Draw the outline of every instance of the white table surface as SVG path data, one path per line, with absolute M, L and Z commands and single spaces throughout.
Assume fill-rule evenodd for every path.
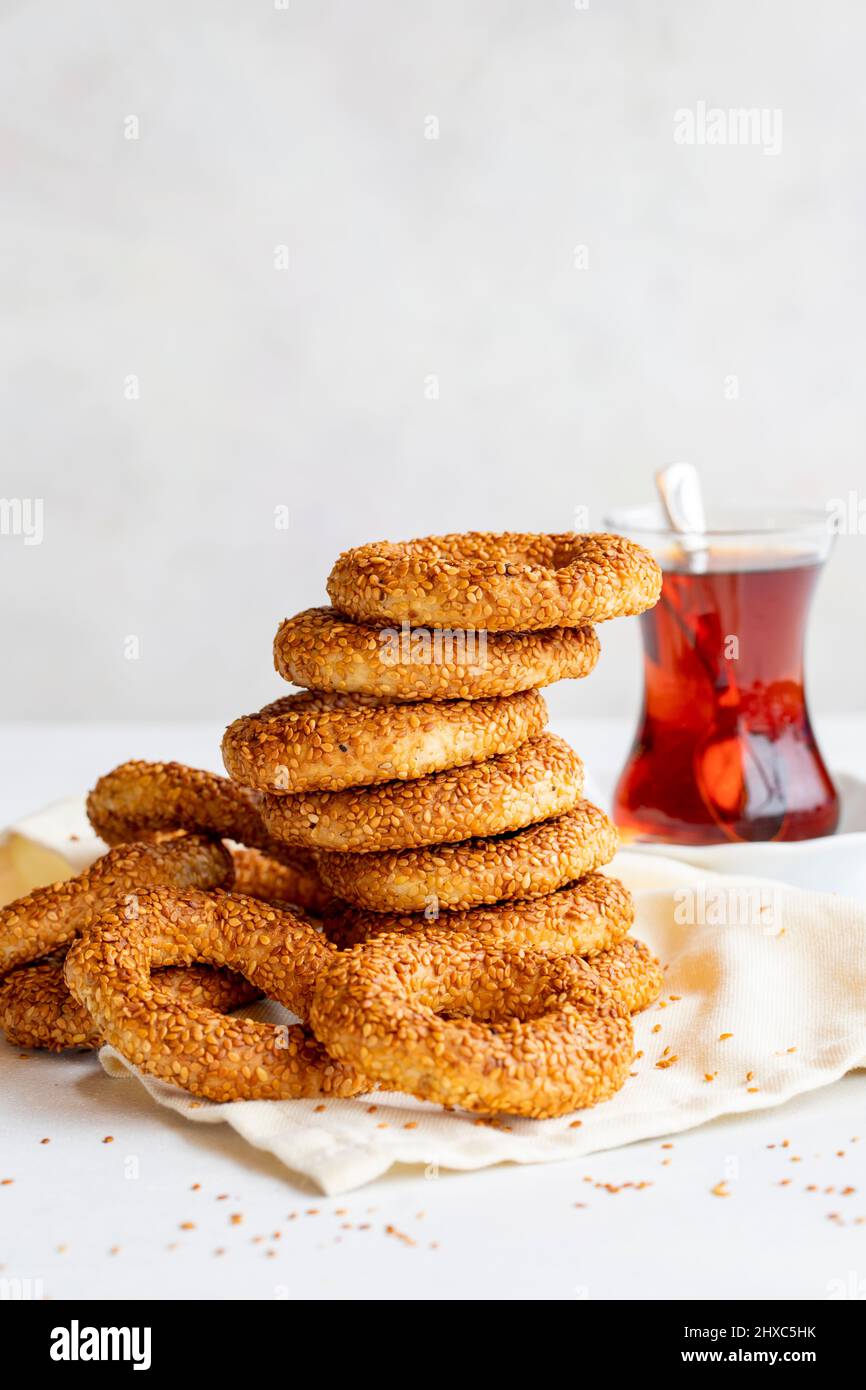
M 108 1079 L 94 1056 L 26 1056 L 0 1042 L 0 1280 L 31 1280 L 44 1297 L 441 1299 L 822 1298 L 857 1285 L 866 1259 L 866 1073 L 859 1073 L 781 1108 L 720 1120 L 684 1135 L 554 1164 L 424 1176 L 422 1169 L 404 1168 L 343 1197 L 326 1198 L 224 1126 L 193 1126 L 154 1104 L 136 1082 Z M 0 728 L 0 824 L 89 786 L 101 772 L 129 757 L 172 758 L 218 769 L 219 728 L 200 726 L 69 726 Z M 613 720 L 559 724 L 603 784 L 621 760 L 630 730 Z M 866 775 L 866 719 L 838 718 L 818 724 L 830 765 Z M 732 1196 L 721 1199 L 710 1190 L 725 1177 Z M 649 1183 L 610 1192 L 605 1185 Z

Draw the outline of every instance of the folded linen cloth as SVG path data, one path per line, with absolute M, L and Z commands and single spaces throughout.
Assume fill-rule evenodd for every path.
M 136 1076 L 155 1100 L 197 1123 L 227 1122 L 249 1143 L 273 1153 L 293 1172 L 303 1174 L 327 1193 L 339 1193 L 367 1183 L 398 1163 L 467 1170 L 504 1162 L 535 1163 L 575 1157 L 645 1139 L 673 1134 L 723 1115 L 778 1105 L 866 1063 L 866 902 L 797 888 L 779 881 L 715 873 L 673 857 L 641 850 L 620 852 L 610 868 L 636 895 L 636 934 L 647 941 L 666 967 L 663 997 L 635 1021 L 637 1055 L 630 1079 L 611 1101 L 572 1116 L 544 1121 L 503 1118 L 491 1122 L 421 1103 L 405 1096 L 378 1092 L 356 1100 L 208 1103 L 135 1071 L 110 1047 L 99 1054 L 109 1075 Z M 284 1022 L 288 1015 L 267 1001 L 248 1012 L 254 1017 Z M 57 824 L 50 844 L 63 844 L 63 832 Z M 72 803 L 56 815 L 69 816 Z

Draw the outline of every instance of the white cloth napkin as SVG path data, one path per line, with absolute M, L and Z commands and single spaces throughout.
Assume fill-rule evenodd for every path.
M 549 1121 L 479 1120 L 390 1093 L 351 1100 L 210 1104 L 136 1072 L 110 1047 L 99 1053 L 106 1071 L 115 1076 L 136 1076 L 155 1100 L 197 1123 L 227 1122 L 252 1145 L 272 1152 L 288 1167 L 332 1194 L 368 1183 L 397 1163 L 469 1170 L 503 1162 L 535 1163 L 574 1157 L 644 1139 L 673 1134 L 722 1115 L 782 1104 L 793 1096 L 831 1082 L 866 1061 L 866 902 L 792 887 L 776 881 L 713 873 L 670 856 L 622 851 L 610 868 L 636 895 L 636 934 L 648 942 L 666 967 L 662 1000 L 635 1019 L 637 1057 L 628 1083 L 611 1101 L 575 1115 Z M 286 1014 L 270 1001 L 250 1009 L 250 1016 L 285 1021 Z M 773 846 L 765 846 L 765 862 L 773 863 Z

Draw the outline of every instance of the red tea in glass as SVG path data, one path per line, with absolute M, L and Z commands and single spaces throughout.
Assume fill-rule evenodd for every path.
M 803 650 L 807 615 L 817 579 L 832 540 L 823 514 L 727 519 L 723 529 L 681 539 L 659 520 L 656 528 L 635 524 L 647 513 L 627 512 L 610 519 L 611 529 L 624 531 L 652 550 L 664 570 L 663 592 L 656 607 L 641 617 L 645 679 L 644 702 L 638 731 L 615 793 L 614 816 L 626 839 L 655 839 L 686 844 L 805 839 L 834 833 L 840 815 L 837 794 L 819 751 L 810 722 L 804 689 Z

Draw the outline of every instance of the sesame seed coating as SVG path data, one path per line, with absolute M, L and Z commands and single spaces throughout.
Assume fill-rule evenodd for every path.
M 599 533 L 532 534 L 470 532 L 418 539 L 402 543 L 374 542 L 342 553 L 333 568 L 326 587 L 334 607 L 357 622 L 406 623 L 436 627 L 472 627 L 480 630 L 530 632 L 559 626 L 570 627 L 641 613 L 658 601 L 662 574 L 654 558 L 642 547 L 624 537 Z
M 601 647 L 592 627 L 559 627 L 537 632 L 477 632 L 461 629 L 397 631 L 353 622 L 327 606 L 307 610 L 281 623 L 274 641 L 274 666 L 281 676 L 295 685 L 323 691 L 359 693 L 405 701 L 432 699 L 477 699 L 543 687 L 561 679 L 586 677 L 595 667 Z
M 0 1027 L 10 1044 L 53 1051 L 94 1049 L 101 1045 L 102 1040 L 87 1011 L 70 993 L 65 983 L 63 959 L 53 958 L 16 969 L 0 983 Z M 238 974 L 203 966 L 167 968 L 158 972 L 158 984 L 179 1000 L 186 1000 L 226 1013 L 260 998 L 260 991 Z
M 192 885 L 210 887 L 232 882 L 231 855 L 218 843 L 200 836 L 185 836 L 156 844 L 134 843 L 117 846 L 76 877 L 42 888 L 0 909 L 0 975 L 64 947 L 96 914 L 115 903 L 133 897 L 139 889 L 158 884 L 174 884 L 180 888 Z
M 336 852 L 368 852 L 423 846 L 499 834 L 567 812 L 580 800 L 583 783 L 583 765 L 567 742 L 547 732 L 527 741 L 514 751 L 486 761 L 417 778 L 340 791 L 264 797 L 261 810 L 264 823 L 273 837 L 286 843 Z
M 222 747 L 224 762 L 230 776 L 243 785 L 273 792 L 334 791 L 350 787 L 418 777 L 452 767 L 467 765 L 510 751 L 545 728 L 548 713 L 542 696 L 535 690 L 509 696 L 470 701 L 387 702 L 364 696 L 314 692 L 302 692 L 284 697 L 255 714 L 235 720 L 225 732 Z
M 543 954 L 593 956 L 614 946 L 633 927 L 634 911 L 631 895 L 617 879 L 593 872 L 575 882 L 544 896 L 469 908 L 442 911 L 435 920 L 428 920 L 423 913 L 409 914 L 376 913 L 353 908 L 341 901 L 333 902 L 323 918 L 327 936 L 343 949 L 388 932 L 421 937 L 433 930 L 467 935 L 489 947 L 526 948 Z
M 225 893 L 150 889 L 139 894 L 133 917 L 109 908 L 87 928 L 66 956 L 66 985 L 89 1012 L 100 1035 L 136 1067 L 211 1100 L 302 1098 L 317 1095 L 354 1095 L 371 1089 L 372 1083 L 350 1066 L 337 1061 L 300 1025 L 288 1028 L 222 1016 L 197 1003 L 177 999 L 150 974 L 153 967 L 205 962 L 234 970 L 303 1019 L 307 1017 L 314 982 L 335 951 L 310 922 L 294 913 L 253 899 Z
M 580 801 L 574 809 L 558 817 L 504 835 L 430 847 L 365 854 L 319 853 L 318 864 L 321 878 L 336 896 L 354 905 L 380 912 L 421 912 L 435 908 L 467 907 L 509 899 L 531 898 L 551 893 L 610 861 L 619 845 L 616 828 L 603 812 L 587 801 Z
M 329 904 L 333 895 L 325 888 L 313 867 L 302 864 L 282 863 L 254 848 L 236 847 L 231 850 L 234 872 L 233 891 L 239 894 L 291 905 L 314 914 L 321 913 Z
M 240 847 L 230 849 L 230 867 L 219 848 L 199 859 L 194 838 L 182 836 L 156 842 L 156 846 L 174 845 L 173 850 L 141 855 L 139 845 L 131 858 L 132 876 L 126 881 L 131 902 L 137 889 L 158 883 L 203 886 L 230 882 L 234 870 L 234 892 L 322 911 L 332 897 L 313 874 L 292 866 L 278 863 L 257 850 Z M 0 1027 L 11 1044 L 55 1050 L 98 1046 L 100 1041 L 87 1012 L 70 996 L 63 979 L 63 957 L 57 956 L 13 970 L 0 984 Z M 166 970 L 160 981 L 180 998 L 190 998 L 225 1013 L 259 997 L 260 992 L 238 975 L 201 966 Z M 103 892 L 91 893 L 90 914 L 98 913 L 108 900 L 114 901 L 115 889 L 106 886 L 118 880 L 109 873 L 109 865 L 121 859 L 129 845 L 111 851 L 100 875 L 92 876 Z M 214 848 L 207 839 L 207 850 Z M 212 872 L 215 858 L 217 873 Z
M 537 1118 L 555 1117 L 608 1098 L 624 1083 L 633 1057 L 633 1039 L 629 1015 L 605 983 L 574 958 L 541 956 L 527 951 L 490 951 L 473 939 L 445 932 L 418 939 L 386 935 L 339 954 L 320 976 L 314 992 L 310 1017 L 313 1030 L 333 1055 L 374 1077 L 383 1087 L 407 1092 L 421 1099 L 484 1113 L 505 1113 Z
M 616 998 L 624 1005 L 630 1014 L 642 1011 L 657 999 L 662 990 L 664 979 L 659 963 L 645 943 L 639 939 L 626 937 L 610 949 L 604 951 L 584 963 L 586 968 L 608 985 Z
M 158 763 L 135 760 L 121 765 L 99 779 L 87 798 L 87 814 L 93 828 L 109 845 L 140 839 L 144 833 L 179 830 L 205 832 L 257 848 L 275 857 L 310 868 L 309 859 L 297 854 L 289 855 L 285 847 L 272 842 L 260 819 L 258 794 L 219 775 L 174 762 Z

